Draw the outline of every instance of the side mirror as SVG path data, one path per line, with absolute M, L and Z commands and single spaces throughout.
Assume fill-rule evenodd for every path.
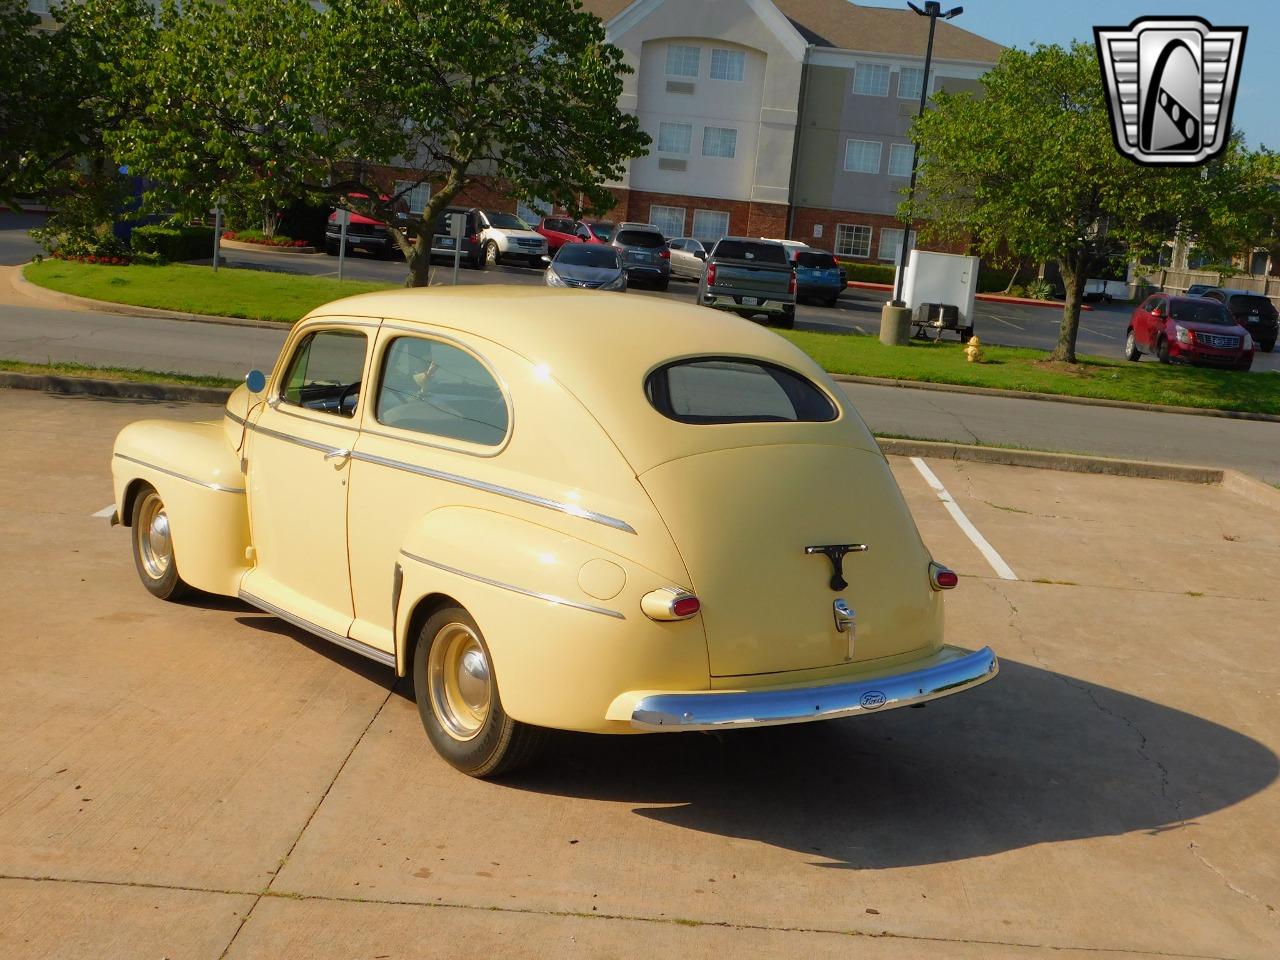
M 266 384 L 266 377 L 264 373 L 257 369 L 253 369 L 246 374 L 245 379 L 245 383 L 251 394 L 258 394 L 265 390 Z
M 705 250 L 697 250 L 693 252 L 693 256 L 701 260 L 706 260 L 707 254 Z
M 543 255 L 539 258 L 543 264 L 548 265 L 552 262 L 552 258 L 548 255 Z

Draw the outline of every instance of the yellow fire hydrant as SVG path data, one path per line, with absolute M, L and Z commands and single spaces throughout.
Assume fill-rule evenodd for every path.
M 965 349 L 965 353 L 968 361 L 975 363 L 982 363 L 984 358 L 982 347 L 979 339 L 976 335 L 971 337 Z

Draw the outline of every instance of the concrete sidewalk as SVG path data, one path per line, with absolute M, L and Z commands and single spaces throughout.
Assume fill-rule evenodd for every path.
M 1271 843 L 1280 814 L 1275 626 L 1280 610 L 1269 576 L 1280 558 L 1280 511 L 1244 503 L 1222 488 L 938 461 L 929 467 L 1019 579 L 1001 581 L 910 460 L 893 466 L 929 549 L 963 575 L 947 602 L 949 640 L 969 647 L 990 643 L 1003 658 L 1000 678 L 972 693 L 916 709 L 829 723 L 710 736 L 558 737 L 544 765 L 501 783 L 461 777 L 429 751 L 409 690 L 393 686 L 391 672 L 228 599 L 161 604 L 137 584 L 125 533 L 92 516 L 110 500 L 108 455 L 115 430 L 137 417 L 207 418 L 218 408 L 65 398 L 15 391 L 2 398 L 16 435 L 0 456 L 0 499 L 13 507 L 0 553 L 3 600 L 0 769 L 0 956 L 25 960 L 157 957 L 242 960 L 460 957 L 868 957 L 872 960 L 1204 957 L 1271 960 L 1280 953 L 1280 866 Z M 1153 524 L 1154 509 L 1178 522 Z

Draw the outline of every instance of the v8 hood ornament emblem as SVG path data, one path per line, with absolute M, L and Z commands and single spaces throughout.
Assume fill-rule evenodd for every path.
M 830 582 L 830 588 L 834 591 L 842 590 L 849 586 L 843 575 L 843 560 L 847 554 L 855 552 L 865 552 L 870 548 L 865 544 L 845 544 L 841 545 L 818 545 L 804 547 L 805 555 L 823 554 L 830 560 L 832 567 L 832 576 Z

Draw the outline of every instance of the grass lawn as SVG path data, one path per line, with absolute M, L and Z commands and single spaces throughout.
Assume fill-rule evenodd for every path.
M 60 292 L 105 301 L 184 312 L 293 323 L 314 308 L 341 297 L 388 288 L 394 285 L 352 281 L 252 270 L 222 268 L 216 274 L 211 268 L 184 264 L 157 266 L 135 265 L 125 267 L 47 260 L 27 266 L 23 275 L 33 283 Z
M 1138 363 L 1085 356 L 1077 365 L 1048 363 L 1044 351 L 984 345 L 985 364 L 968 363 L 960 342 L 915 342 L 905 347 L 887 347 L 871 336 L 785 331 L 781 333 L 833 373 L 943 383 L 1156 404 L 1186 406 L 1280 415 L 1280 376 L 1273 373 L 1256 374 L 1208 368 L 1162 365 L 1147 357 Z
M 98 367 L 71 362 L 39 364 L 0 358 L 0 371 L 21 373 L 150 383 L 223 388 L 235 388 L 241 381 L 211 376 L 200 376 L 166 372 L 157 372 L 134 368 Z

